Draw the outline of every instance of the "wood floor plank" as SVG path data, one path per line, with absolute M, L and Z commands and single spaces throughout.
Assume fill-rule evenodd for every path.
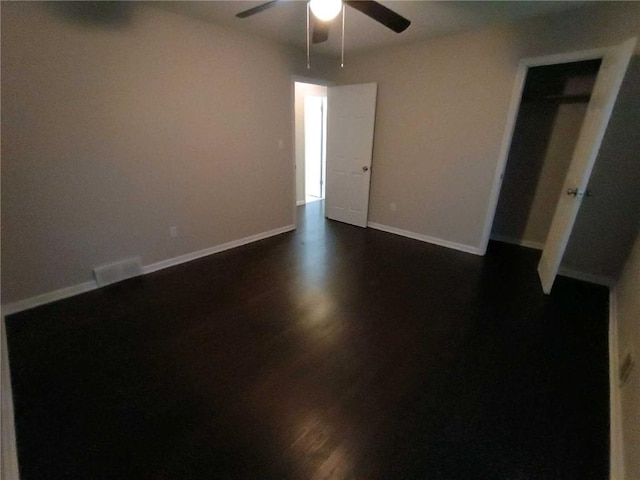
M 483 258 L 368 229 L 362 229 L 324 220 L 321 201 L 299 208 L 299 230 L 7 317 L 21 479 L 299 479 L 303 480 L 440 479 L 605 479 L 608 475 L 608 383 L 607 338 L 608 292 L 604 288 L 560 277 L 551 296 L 541 294 L 535 267 L 539 252 L 494 242 Z

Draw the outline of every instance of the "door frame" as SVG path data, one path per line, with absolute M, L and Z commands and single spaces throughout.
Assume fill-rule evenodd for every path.
M 513 137 L 515 125 L 520 108 L 522 94 L 528 71 L 530 67 L 545 66 L 591 60 L 602 59 L 609 48 L 600 48 L 554 54 L 544 56 L 523 58 L 519 62 L 507 116 L 506 123 L 496 168 L 486 216 L 481 239 L 480 254 L 485 256 L 488 245 L 500 194 L 504 175 Z
M 297 230 L 298 225 L 297 210 L 296 174 L 296 157 L 295 116 L 295 83 L 304 83 L 327 87 L 334 86 L 336 82 L 329 80 L 309 77 L 298 75 L 291 75 L 290 90 L 290 96 L 291 106 L 290 110 L 291 114 L 291 137 L 293 140 L 290 147 L 291 157 L 291 169 L 292 195 L 291 200 L 293 216 L 293 224 Z
M 572 157 L 571 163 L 564 181 L 563 189 L 567 194 L 575 190 L 576 194 L 573 198 L 561 194 L 558 201 L 537 269 L 543 290 L 546 294 L 550 294 L 558 273 L 581 207 L 584 194 L 587 190 L 595 164 L 631 59 L 634 54 L 638 37 L 632 37 L 621 43 L 608 48 L 596 80 L 592 96 Z

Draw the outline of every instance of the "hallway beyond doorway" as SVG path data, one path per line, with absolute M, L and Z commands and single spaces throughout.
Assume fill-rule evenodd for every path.
M 325 195 L 326 155 L 326 124 L 327 102 L 327 86 L 308 83 L 294 82 L 295 92 L 295 145 L 296 167 L 296 201 L 298 205 L 323 199 Z

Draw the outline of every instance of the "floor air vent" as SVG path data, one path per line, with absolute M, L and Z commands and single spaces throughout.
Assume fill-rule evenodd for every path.
M 139 257 L 123 260 L 119 262 L 98 267 L 93 270 L 96 282 L 99 287 L 107 285 L 141 275 L 142 271 L 141 262 Z

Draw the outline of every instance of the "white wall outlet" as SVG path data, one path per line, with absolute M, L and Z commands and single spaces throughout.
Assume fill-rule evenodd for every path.
M 176 226 L 173 226 L 169 228 L 169 234 L 171 238 L 176 238 L 178 235 L 178 230 Z

